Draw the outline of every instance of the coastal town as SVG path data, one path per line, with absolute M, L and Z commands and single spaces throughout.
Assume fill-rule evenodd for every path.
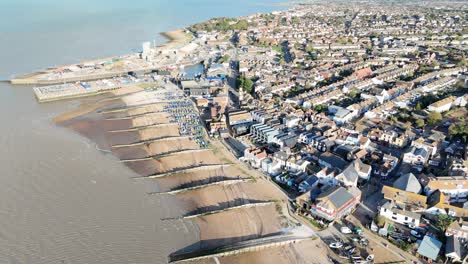
M 392 2 L 314 1 L 292 4 L 287 10 L 235 18 L 216 18 L 165 34 L 173 41 L 161 46 L 146 41 L 139 53 L 53 68 L 11 80 L 12 84 L 32 84 L 37 100 L 44 102 L 93 96 L 111 96 L 58 118 L 56 123 L 68 125 L 91 113 L 100 115 L 108 149 L 125 165 L 140 175 L 140 179 L 157 181 L 159 188 L 149 195 L 174 195 L 186 203 L 186 215 L 168 217 L 167 221 L 195 221 L 200 228 L 200 243 L 195 250 L 174 252 L 167 260 L 172 263 L 257 263 L 468 263 L 468 118 L 467 1 Z M 284 248 L 295 253 L 283 253 L 277 248 Z

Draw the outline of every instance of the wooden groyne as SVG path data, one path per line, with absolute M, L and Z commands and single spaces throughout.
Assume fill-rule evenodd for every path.
M 213 169 L 224 168 L 231 166 L 233 164 L 205 164 L 207 165 L 203 165 L 191 166 L 189 167 L 176 169 L 168 172 L 153 174 L 152 175 L 136 177 L 137 178 L 138 178 L 145 179 L 143 178 L 152 179 L 166 177 L 177 174 L 184 173 L 188 173 L 196 171 Z
M 112 148 L 117 148 L 128 147 L 139 146 L 152 143 L 152 142 L 165 141 L 180 139 L 187 138 L 192 138 L 189 136 L 166 136 L 162 137 L 154 138 L 151 139 L 135 142 L 134 143 L 124 144 L 113 145 Z
M 250 178 L 246 178 L 244 179 L 225 180 L 221 181 L 213 182 L 195 186 L 177 189 L 165 192 L 158 192 L 148 193 L 151 195 L 162 195 L 167 194 L 172 195 L 186 192 L 201 189 L 219 185 L 224 186 L 231 185 L 243 182 L 254 181 Z
M 141 126 L 137 126 L 126 129 L 114 130 L 110 130 L 106 132 L 110 133 L 118 133 L 129 132 L 133 132 L 142 130 L 150 128 L 164 127 L 177 125 L 177 123 L 158 123 L 156 124 L 147 125 Z
M 184 219 L 188 219 L 206 216 L 210 215 L 217 214 L 234 210 L 244 209 L 248 208 L 261 207 L 271 205 L 275 203 L 273 201 L 269 201 L 267 202 L 260 202 L 244 204 L 236 206 L 229 207 L 217 210 L 214 210 L 206 212 L 195 214 L 184 216 L 180 218 Z
M 207 151 L 210 151 L 210 149 L 184 149 L 182 150 L 178 150 L 170 151 L 163 153 L 147 157 L 142 158 L 130 159 L 125 159 L 120 161 L 123 162 L 134 162 L 151 160 L 155 159 L 159 159 L 165 157 L 169 157 L 167 156 L 182 154 L 191 153 L 195 153 Z
M 168 262 L 173 263 L 196 262 L 213 258 L 230 256 L 259 251 L 271 248 L 284 246 L 290 244 L 312 239 L 315 237 L 309 236 L 278 235 L 275 236 L 249 240 L 236 243 L 226 246 L 186 253 L 174 253 L 169 256 Z

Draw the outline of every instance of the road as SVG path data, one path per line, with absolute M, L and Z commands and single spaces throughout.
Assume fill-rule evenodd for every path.
M 228 90 L 229 95 L 228 98 L 229 98 L 228 107 L 226 108 L 226 112 L 227 112 L 231 109 L 239 109 L 239 94 L 237 90 L 236 91 L 238 72 L 239 63 L 238 56 L 238 49 L 239 48 L 235 47 L 227 54 L 231 57 L 229 64 L 229 70 L 227 78 Z

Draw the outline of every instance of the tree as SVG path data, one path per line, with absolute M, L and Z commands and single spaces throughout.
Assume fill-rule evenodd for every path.
M 428 123 L 429 125 L 433 125 L 437 124 L 441 119 L 442 121 L 442 117 L 441 113 L 433 111 L 429 113 L 428 118 Z
M 318 112 L 322 112 L 326 109 L 325 108 L 323 105 L 316 105 L 312 108 L 316 111 Z
M 417 128 L 421 128 L 425 126 L 425 123 L 423 119 L 419 119 L 419 118 L 415 120 L 415 124 Z
M 349 94 L 350 97 L 354 99 L 354 98 L 358 97 L 359 93 L 360 92 L 356 89 L 352 89 Z
M 445 232 L 446 229 L 452 224 L 453 220 L 451 217 L 451 216 L 443 214 L 439 214 L 437 218 L 436 224 L 436 228 L 437 227 L 444 232 Z
M 312 47 L 314 46 L 310 44 L 308 45 L 307 45 L 305 50 L 306 50 L 307 53 L 311 53 L 315 51 L 314 47 Z
M 466 142 L 468 137 L 468 127 L 464 121 L 465 120 L 460 120 L 459 122 L 451 124 L 448 129 L 448 131 L 449 135 L 453 138 L 459 138 L 464 142 Z
M 404 125 L 405 129 L 410 130 L 412 126 L 411 122 L 408 121 L 404 123 Z
M 229 61 L 230 58 L 228 54 L 225 54 L 225 55 L 221 57 L 218 61 L 218 63 L 222 63 L 221 64 Z
M 284 58 L 282 57 L 280 57 L 279 62 L 280 65 L 283 65 L 285 62 Z
M 377 217 L 376 222 L 377 226 L 382 227 L 384 226 L 386 221 L 384 216 L 380 215 L 378 216 Z
M 239 76 L 237 80 L 237 86 L 238 88 L 242 87 L 244 91 L 250 94 L 252 93 L 253 81 L 251 79 L 244 76 Z
M 419 110 L 418 111 L 422 109 L 421 103 L 419 102 L 418 102 L 415 107 L 415 110 Z

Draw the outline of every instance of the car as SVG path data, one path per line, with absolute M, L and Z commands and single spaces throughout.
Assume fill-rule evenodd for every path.
M 413 236 L 417 238 L 422 238 L 422 233 L 421 235 L 418 231 L 414 230 L 410 230 L 412 231 L 410 232 L 412 236 Z
M 408 222 L 404 224 L 406 225 L 404 226 L 406 226 L 411 229 L 415 229 L 416 227 L 416 225 L 414 223 Z
M 347 254 L 349 255 L 353 254 L 356 248 L 352 246 L 347 247 L 345 249 Z
M 329 246 L 331 248 L 338 249 L 343 247 L 343 244 L 340 242 L 332 242 L 334 243 L 330 243 Z
M 352 232 L 352 230 L 348 227 L 344 226 L 340 228 L 341 233 L 346 234 L 351 234 Z
M 353 229 L 356 234 L 360 235 L 364 232 L 363 231 L 361 227 L 356 227 L 358 226 L 354 227 L 354 229 Z

